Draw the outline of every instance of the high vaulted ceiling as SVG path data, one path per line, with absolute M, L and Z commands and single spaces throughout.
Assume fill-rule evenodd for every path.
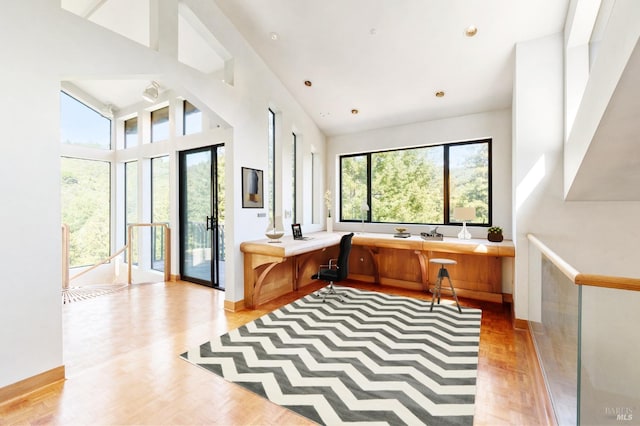
M 541 37 L 562 31 L 568 7 L 567 0 L 270 0 L 215 0 L 220 7 L 325 133 L 333 135 L 511 107 L 514 47 L 517 42 Z M 465 29 L 472 24 L 479 29 L 474 37 L 465 37 Z M 445 91 L 445 97 L 434 96 L 437 91 Z M 305 79 L 313 82 L 311 87 L 304 86 Z M 352 115 L 352 108 L 360 112 Z
M 327 136 L 511 107 L 514 47 L 517 42 L 557 33 L 563 29 L 569 0 L 230 0 L 214 0 Z M 139 42 L 147 45 L 149 1 L 138 0 L 62 0 L 63 7 Z M 212 67 L 219 61 L 191 29 L 181 21 L 181 53 L 186 61 L 212 57 Z M 112 86 L 118 82 L 75 83 L 97 98 L 122 109 L 131 98 L 114 98 L 119 91 Z M 464 30 L 472 24 L 479 29 L 474 37 L 467 37 Z M 137 82 L 136 98 L 147 82 Z M 445 91 L 443 98 L 434 96 L 437 91 Z M 309 87 L 303 83 L 307 80 L 313 84 Z M 200 69 L 209 65 L 196 64 Z M 107 93 L 110 99 L 102 99 Z

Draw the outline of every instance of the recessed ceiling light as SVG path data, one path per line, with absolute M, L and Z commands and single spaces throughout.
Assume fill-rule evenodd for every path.
M 443 91 L 437 91 L 436 93 L 435 91 L 435 96 L 439 98 L 441 98 L 445 96 L 445 92 Z
M 276 41 L 280 38 L 279 37 L 278 33 L 274 32 L 271 32 L 270 34 L 270 38 L 275 41 Z
M 310 87 L 312 86 L 312 82 L 308 80 L 305 80 L 304 82 L 305 86 Z
M 472 37 L 476 35 L 478 31 L 478 28 L 472 24 L 465 29 L 465 35 L 468 37 Z
M 351 112 L 353 115 L 357 115 L 359 112 L 359 110 L 357 109 L 352 109 Z

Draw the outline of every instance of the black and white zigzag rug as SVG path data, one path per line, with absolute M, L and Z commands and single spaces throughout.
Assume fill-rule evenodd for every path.
M 429 312 L 429 301 L 339 287 L 346 296 L 343 302 L 328 298 L 324 304 L 320 298 L 309 295 L 183 354 L 185 359 L 321 424 L 333 425 L 345 423 L 392 424 L 469 425 L 473 423 L 481 313 L 479 309 L 463 308 L 461 315 L 455 306 L 437 305 Z

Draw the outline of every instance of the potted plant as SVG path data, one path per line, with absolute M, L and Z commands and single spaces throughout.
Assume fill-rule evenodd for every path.
M 494 242 L 499 242 L 503 241 L 503 231 L 501 227 L 497 226 L 493 226 L 489 228 L 488 229 L 487 240 Z

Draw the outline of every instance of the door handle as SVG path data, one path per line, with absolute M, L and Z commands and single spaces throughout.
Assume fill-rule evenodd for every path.
M 206 219 L 206 230 L 209 231 L 213 229 L 214 217 L 207 216 Z

